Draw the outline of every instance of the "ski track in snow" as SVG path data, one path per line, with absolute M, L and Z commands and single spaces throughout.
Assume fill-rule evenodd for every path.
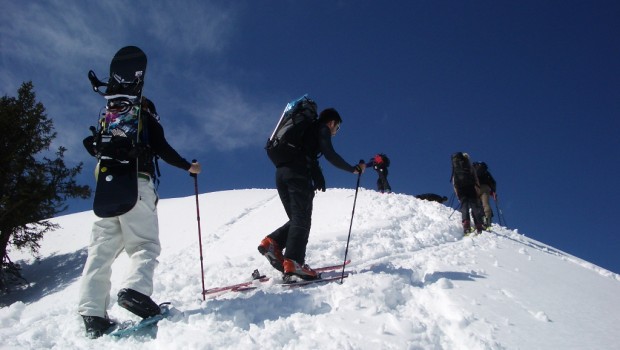
M 373 191 L 360 190 L 347 257 L 353 260 L 346 270 L 354 272 L 343 283 L 329 283 L 288 290 L 276 284 L 280 276 L 256 250 L 259 241 L 286 220 L 275 190 L 224 191 L 201 197 L 204 265 L 206 289 L 247 280 L 255 268 L 273 278 L 252 291 L 241 293 L 232 292 L 202 302 L 196 223 L 180 225 L 174 215 L 164 215 L 165 211 L 179 208 L 177 212 L 195 210 L 189 198 L 169 200 L 160 207 L 163 252 L 156 276 L 154 300 L 171 301 L 174 307 L 171 317 L 159 323 L 155 339 L 136 336 L 124 339 L 103 338 L 93 341 L 84 338 L 81 318 L 76 313 L 76 302 L 79 285 L 77 278 L 71 278 L 46 293 L 31 297 L 28 304 L 16 302 L 0 310 L 0 336 L 5 340 L 0 348 L 70 348 L 143 349 L 164 348 L 187 349 L 424 349 L 501 349 L 570 344 L 559 332 L 542 340 L 523 340 L 524 334 L 533 334 L 571 317 L 560 313 L 552 301 L 541 302 L 539 293 L 558 294 L 568 288 L 548 286 L 543 291 L 518 287 L 532 276 L 546 274 L 534 264 L 541 260 L 547 266 L 569 262 L 617 286 L 617 275 L 499 226 L 479 236 L 462 238 L 459 213 L 450 216 L 451 209 L 437 203 L 422 201 L 406 195 L 381 195 Z M 353 199 L 352 190 L 336 189 L 316 195 L 312 228 L 307 251 L 307 262 L 314 267 L 342 263 L 350 224 Z M 120 257 L 114 266 L 112 303 L 122 280 L 121 269 L 128 259 Z M 113 303 L 109 311 L 112 317 L 121 320 L 137 318 Z M 83 248 L 71 253 L 85 258 Z M 38 283 L 53 286 L 53 282 L 42 279 Z M 570 285 L 574 282 L 569 278 L 561 282 Z

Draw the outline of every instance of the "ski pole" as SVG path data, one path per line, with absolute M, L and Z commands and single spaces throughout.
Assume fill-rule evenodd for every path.
M 452 213 L 449 215 L 448 219 L 450 219 L 452 215 L 453 215 L 456 210 L 457 209 L 452 208 L 452 207 L 454 203 L 455 195 L 453 192 L 450 198 L 449 203 L 449 205 L 448 206 L 453 209 Z
M 453 208 L 453 210 L 451 214 L 449 215 L 448 219 L 451 219 L 452 216 L 456 211 L 461 209 L 462 205 L 461 201 L 459 199 L 458 201 L 459 205 L 457 207 Z M 449 206 L 452 207 L 452 204 Z M 452 197 L 454 198 L 457 196 Z
M 204 277 L 203 258 L 202 245 L 201 232 L 200 217 L 198 191 L 198 187 L 197 174 L 191 173 L 190 172 L 190 176 L 194 178 L 195 197 L 196 203 L 197 222 L 198 228 L 199 247 L 200 255 L 201 274 L 202 282 L 202 291 L 201 293 L 203 297 L 203 301 L 207 300 L 206 299 L 205 294 L 205 284 Z M 198 161 L 194 159 L 191 163 L 195 163 Z
M 343 284 L 346 263 L 349 245 L 351 234 L 353 221 L 355 210 L 357 197 L 360 184 L 360 181 L 362 172 L 361 170 L 358 174 L 355 193 L 353 207 L 352 211 L 350 224 L 345 252 L 342 270 L 341 280 L 340 283 Z M 364 164 L 364 160 L 360 160 L 359 164 Z
M 496 195 L 494 198 L 495 200 L 496 208 L 498 212 L 498 220 L 500 225 L 502 225 L 502 220 L 503 222 L 503 226 L 506 226 L 507 228 L 507 224 L 504 215 L 503 217 L 503 213 L 499 207 L 498 203 L 498 199 Z

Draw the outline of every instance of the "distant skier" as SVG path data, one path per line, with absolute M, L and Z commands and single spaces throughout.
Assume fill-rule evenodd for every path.
M 496 201 L 496 182 L 495 180 L 489 171 L 486 162 L 474 162 L 473 165 L 480 184 L 480 197 L 484 211 L 483 224 L 486 230 L 491 227 L 492 221 L 493 213 L 492 209 L 490 205 L 490 197 L 493 197 Z
M 388 168 L 390 164 L 390 159 L 384 154 L 381 153 L 377 154 L 366 163 L 366 167 L 375 169 L 378 175 L 377 184 L 377 190 L 382 193 L 391 193 L 392 190 L 387 179 L 388 173 Z
M 477 232 L 481 234 L 483 227 L 483 214 L 479 199 L 480 189 L 480 185 L 474 169 L 470 162 L 468 153 L 457 152 L 452 155 L 452 173 L 451 180 L 456 195 L 460 203 L 460 209 L 462 216 L 462 223 L 465 236 L 469 234 L 471 229 L 470 216 L 470 208 L 474 219 L 475 228 Z

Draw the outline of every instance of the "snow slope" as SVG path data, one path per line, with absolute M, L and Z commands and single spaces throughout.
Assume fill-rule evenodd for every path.
M 275 189 L 251 189 L 202 194 L 199 198 L 204 260 L 204 274 L 207 288 L 243 281 L 256 269 L 274 278 L 252 292 L 227 294 L 202 302 L 197 220 L 195 197 L 162 200 L 159 206 L 160 226 L 163 249 L 156 275 L 154 301 L 172 301 L 175 308 L 171 318 L 161 321 L 155 337 L 137 336 L 119 340 L 108 337 L 92 340 L 85 338 L 81 318 L 76 312 L 81 270 L 85 259 L 91 224 L 96 218 L 90 211 L 53 219 L 63 227 L 44 238 L 41 262 L 32 261 L 25 253 L 13 252 L 13 260 L 23 259 L 24 272 L 30 283 L 20 291 L 2 295 L 0 301 L 0 349 L 401 349 L 616 349 L 620 341 L 620 276 L 513 231 L 498 226 L 474 238 L 462 238 L 459 214 L 442 205 L 399 194 L 382 195 L 362 188 L 358 197 L 348 256 L 353 260 L 348 270 L 355 272 L 343 284 L 333 283 L 289 290 L 277 285 L 278 274 L 255 249 L 261 239 L 285 221 L 285 215 Z M 313 225 L 308 246 L 307 262 L 312 266 L 339 263 L 343 260 L 355 191 L 348 189 L 334 189 L 316 195 Z M 120 288 L 127 258 L 123 253 L 114 265 L 112 301 Z M 109 310 L 111 317 L 119 320 L 138 319 L 113 303 Z

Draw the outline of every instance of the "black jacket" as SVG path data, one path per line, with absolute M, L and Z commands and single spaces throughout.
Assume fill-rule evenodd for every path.
M 332 143 L 332 137 L 330 129 L 326 124 L 317 122 L 308 129 L 304 138 L 304 142 L 306 153 L 306 159 L 303 164 L 307 167 L 311 167 L 322 154 L 331 164 L 340 169 L 351 173 L 355 171 L 355 166 L 352 166 L 341 157 L 334 149 Z
M 163 128 L 159 122 L 149 113 L 143 113 L 144 118 L 143 123 L 145 130 L 142 138 L 148 143 L 147 152 L 141 152 L 139 158 L 138 171 L 147 173 L 154 175 L 155 168 L 154 170 L 153 156 L 157 155 L 167 163 L 184 170 L 189 170 L 192 164 L 182 157 L 170 146 L 165 137 Z

